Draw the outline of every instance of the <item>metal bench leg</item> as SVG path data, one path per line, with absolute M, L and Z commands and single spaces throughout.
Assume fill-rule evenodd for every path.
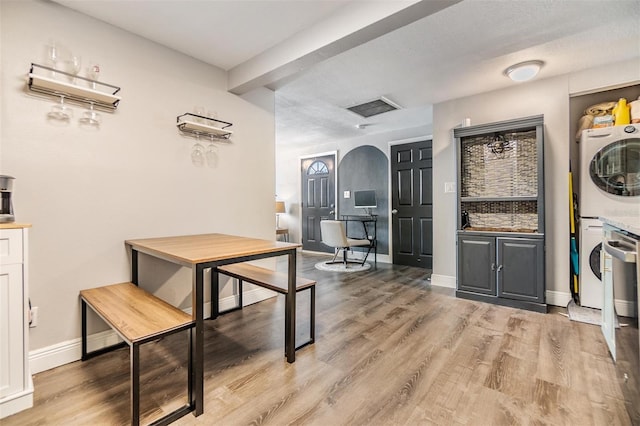
M 193 347 L 192 343 L 194 340 L 195 327 L 191 327 L 187 332 L 188 336 L 188 398 L 188 402 L 190 410 L 194 411 L 196 405 L 195 396 L 193 390 L 193 385 L 194 381 L 193 374 Z
M 140 354 L 139 351 L 139 344 L 133 343 L 130 347 L 130 355 L 131 395 L 131 425 L 138 426 L 140 422 L 140 382 L 139 359 Z
M 209 319 L 216 319 L 219 315 L 219 275 L 216 268 L 212 268 L 211 271 L 211 314 Z
M 82 332 L 82 353 L 81 360 L 87 360 L 87 305 L 85 301 L 81 298 L 81 314 L 82 318 L 81 322 Z
M 221 311 L 219 309 L 219 304 L 217 295 L 219 291 L 219 273 L 216 273 L 215 286 L 214 288 L 214 283 L 213 274 L 212 277 L 212 284 L 211 288 L 212 300 L 212 310 L 214 305 L 213 300 L 215 298 L 216 315 L 214 317 L 212 312 L 212 319 L 216 318 L 220 315 L 239 310 L 243 309 L 243 280 L 235 278 L 238 280 L 238 298 L 239 302 L 237 306 Z
M 310 295 L 310 314 L 309 321 L 310 325 L 309 332 L 309 340 L 306 341 L 295 347 L 296 351 L 302 348 L 315 342 L 315 285 L 308 288 Z
M 314 343 L 315 341 L 315 285 L 310 287 L 310 343 Z

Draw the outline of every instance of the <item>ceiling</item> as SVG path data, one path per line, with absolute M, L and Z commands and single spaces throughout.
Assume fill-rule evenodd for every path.
M 640 57 L 640 3 L 636 0 L 360 0 L 186 0 L 112 0 L 108 1 L 54 0 L 59 3 L 228 71 L 230 91 L 241 94 L 261 85 L 276 91 L 276 140 L 278 144 L 308 145 L 413 127 L 431 128 L 432 104 L 514 85 L 502 72 L 509 65 L 531 59 L 541 59 L 546 63 L 537 78 L 544 78 Z M 373 100 L 382 96 L 399 105 L 401 109 L 364 119 L 344 108 L 355 104 Z

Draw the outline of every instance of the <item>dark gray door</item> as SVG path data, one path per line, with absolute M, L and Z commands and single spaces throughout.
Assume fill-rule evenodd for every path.
M 497 256 L 498 284 L 498 296 L 507 298 L 544 303 L 544 245 L 542 239 L 519 239 L 497 238 L 498 252 Z
M 433 243 L 432 170 L 432 140 L 391 146 L 392 201 L 393 264 L 416 266 L 431 269 L 433 265 L 432 250 Z
M 301 164 L 302 200 L 301 204 L 302 236 L 303 250 L 325 252 L 333 252 L 334 249 L 321 243 L 320 220 L 335 218 L 335 155 L 331 154 L 317 157 L 302 159 Z
M 458 290 L 468 291 L 496 296 L 496 250 L 494 237 L 474 236 L 459 235 L 458 240 Z

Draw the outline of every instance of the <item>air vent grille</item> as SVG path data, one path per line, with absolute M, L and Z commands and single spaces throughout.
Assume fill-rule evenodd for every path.
M 347 109 L 365 118 L 377 115 L 391 111 L 399 109 L 401 107 L 382 97 L 372 101 L 349 107 Z

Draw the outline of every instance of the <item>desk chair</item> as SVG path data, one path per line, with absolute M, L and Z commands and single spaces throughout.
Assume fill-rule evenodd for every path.
M 333 220 L 323 220 L 320 222 L 322 243 L 328 246 L 336 248 L 334 258 L 326 264 L 343 263 L 346 268 L 348 263 L 356 263 L 364 265 L 373 245 L 373 241 L 366 239 L 353 239 L 346 236 L 345 226 L 343 221 Z M 362 262 L 349 261 L 347 257 L 347 251 L 353 247 L 367 247 L 368 249 Z M 341 250 L 343 253 L 343 261 L 336 261 L 336 257 Z

